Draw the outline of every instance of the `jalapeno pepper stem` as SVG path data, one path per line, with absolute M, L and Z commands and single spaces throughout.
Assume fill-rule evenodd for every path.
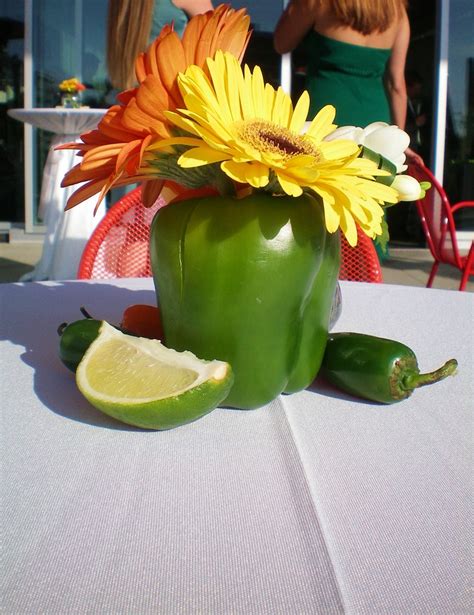
M 83 314 L 85 318 L 90 319 L 92 319 L 92 317 L 89 312 L 88 312 L 84 306 L 81 306 L 80 309 L 81 313 Z
M 419 374 L 412 372 L 405 376 L 402 381 L 404 389 L 411 390 L 437 382 L 455 373 L 458 364 L 455 358 L 447 361 L 444 365 L 435 371 L 423 374 Z

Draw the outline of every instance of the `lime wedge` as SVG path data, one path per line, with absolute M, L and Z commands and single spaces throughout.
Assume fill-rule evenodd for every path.
M 218 360 L 208 361 L 201 360 L 189 351 L 179 352 L 165 347 L 157 340 L 132 336 L 123 333 L 104 321 L 99 329 L 99 333 L 84 355 L 76 371 L 76 383 L 83 396 L 96 408 L 120 421 L 143 428 L 163 430 L 179 426 L 199 418 L 211 411 L 226 398 L 233 383 L 233 374 L 230 364 Z

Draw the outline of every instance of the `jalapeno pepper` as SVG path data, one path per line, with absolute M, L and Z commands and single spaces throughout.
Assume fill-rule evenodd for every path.
M 358 333 L 334 333 L 329 335 L 320 373 L 326 380 L 343 391 L 359 397 L 387 404 L 394 403 L 409 397 L 416 388 L 436 382 L 454 373 L 458 362 L 454 359 L 449 360 L 439 369 L 430 373 L 420 374 L 416 355 L 409 347 L 397 341 Z
M 79 363 L 86 351 L 97 336 L 101 325 L 103 321 L 90 318 L 85 318 L 68 324 L 64 323 L 58 327 L 58 332 L 60 336 L 59 351 L 59 355 L 65 366 L 72 371 L 75 372 Z
M 75 372 L 78 365 L 87 349 L 97 336 L 102 320 L 93 319 L 83 306 L 80 310 L 85 318 L 71 323 L 63 323 L 57 328 L 60 336 L 59 355 L 62 361 L 70 370 Z M 155 306 L 138 304 L 129 306 L 124 311 L 120 325 L 116 328 L 126 334 L 155 339 L 163 339 L 159 309 Z

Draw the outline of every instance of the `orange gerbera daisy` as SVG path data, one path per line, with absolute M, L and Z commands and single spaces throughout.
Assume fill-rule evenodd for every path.
M 250 19 L 244 8 L 237 10 L 223 4 L 214 10 L 191 18 L 181 40 L 171 25 L 166 25 L 148 49 L 137 58 L 135 68 L 139 86 L 123 92 L 118 96 L 119 104 L 112 106 L 95 129 L 80 136 L 82 141 L 62 145 L 57 149 L 76 149 L 83 160 L 66 174 L 62 182 L 63 187 L 80 183 L 84 184 L 69 198 L 66 209 L 71 208 L 95 194 L 99 194 L 98 206 L 110 187 L 145 181 L 142 196 L 145 205 L 152 205 L 161 191 L 164 181 L 156 179 L 156 171 L 148 164 L 147 148 L 156 141 L 170 136 L 170 124 L 164 112 L 185 106 L 177 82 L 177 76 L 192 64 L 204 68 L 207 57 L 213 57 L 218 49 L 228 51 L 241 60 L 250 36 Z

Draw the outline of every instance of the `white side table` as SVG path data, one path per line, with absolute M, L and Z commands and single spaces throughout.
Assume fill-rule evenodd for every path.
M 105 213 L 105 203 L 102 204 L 94 217 L 93 212 L 97 199 L 96 195 L 67 212 L 64 211 L 68 198 L 79 186 L 61 188 L 60 184 L 65 174 L 80 161 L 75 150 L 54 151 L 56 146 L 79 139 L 80 134 L 96 127 L 107 110 L 99 109 L 33 108 L 35 109 L 10 109 L 7 114 L 17 120 L 54 133 L 43 174 L 39 207 L 39 212 L 46 226 L 42 255 L 34 270 L 22 276 L 21 281 L 75 279 L 82 252 L 91 234 Z

